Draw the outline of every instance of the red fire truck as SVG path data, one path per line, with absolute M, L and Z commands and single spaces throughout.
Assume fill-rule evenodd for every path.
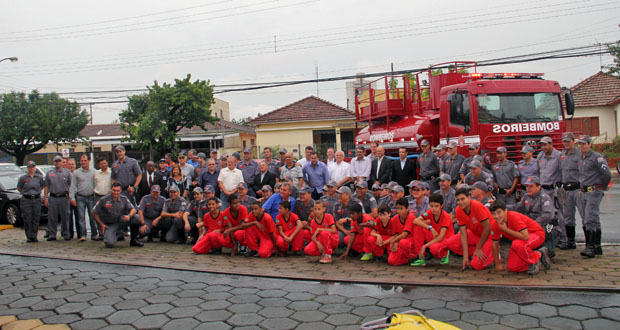
M 479 143 L 486 162 L 495 163 L 495 149 L 500 146 L 506 146 L 510 159 L 520 159 L 519 152 L 523 144 L 535 144 L 544 136 L 551 136 L 557 149 L 561 149 L 561 135 L 566 129 L 564 114 L 573 115 L 574 103 L 571 93 L 563 93 L 559 82 L 542 79 L 541 73 L 477 73 L 476 62 L 464 62 L 458 61 L 439 64 L 431 67 L 426 71 L 411 75 L 397 76 L 387 76 L 366 84 L 356 90 L 356 144 L 368 147 L 373 140 L 385 147 L 390 155 L 399 147 L 404 146 L 411 152 L 419 150 L 418 141 L 428 139 L 432 146 L 456 140 L 460 145 L 459 151 L 465 154 L 468 145 Z M 447 68 L 446 74 L 436 68 Z

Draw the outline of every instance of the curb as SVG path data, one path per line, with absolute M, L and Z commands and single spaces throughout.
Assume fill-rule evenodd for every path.
M 9 229 L 13 229 L 15 227 L 12 225 L 0 225 L 0 231 Z

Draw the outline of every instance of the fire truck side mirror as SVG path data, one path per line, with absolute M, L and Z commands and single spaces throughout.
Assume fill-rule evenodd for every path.
M 463 115 L 463 101 L 462 94 L 457 93 L 453 93 L 448 95 L 447 99 L 450 104 L 450 117 L 454 119 L 452 120 L 455 122 L 460 122 Z
M 573 96 L 571 93 L 567 93 L 563 96 L 565 97 L 566 113 L 571 116 L 574 115 L 575 108 L 575 104 Z

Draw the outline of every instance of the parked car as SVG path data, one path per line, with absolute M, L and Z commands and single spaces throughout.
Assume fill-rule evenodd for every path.
M 16 226 L 21 226 L 22 223 L 20 207 L 21 195 L 17 189 L 17 184 L 20 176 L 24 174 L 21 170 L 17 171 L 5 172 L 0 172 L 0 217 L 9 224 Z M 47 209 L 43 204 L 42 206 L 41 217 L 42 219 L 47 217 Z
M 13 163 L 7 163 L 9 162 L 5 163 L 0 163 L 0 172 L 22 172 L 22 175 L 24 171 L 25 173 L 25 170 L 22 170 L 20 167 Z
M 44 177 L 46 176 L 47 172 L 54 168 L 54 166 L 52 165 L 37 165 L 36 168 L 38 173 L 42 175 Z M 22 171 L 27 172 L 27 165 L 26 167 L 25 165 L 20 167 Z

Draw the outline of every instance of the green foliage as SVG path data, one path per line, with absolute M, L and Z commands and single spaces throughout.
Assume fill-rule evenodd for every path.
M 601 151 L 605 156 L 607 158 L 620 158 L 620 135 L 615 137 L 612 143 L 604 146 Z
M 231 121 L 236 124 L 244 126 L 252 126 L 248 123 L 255 118 L 252 117 L 250 116 L 247 117 L 239 119 L 232 119 Z
M 147 93 L 130 97 L 128 107 L 119 116 L 122 128 L 129 136 L 124 140 L 132 142 L 133 147 L 145 150 L 151 147 L 161 153 L 176 151 L 177 145 L 176 141 L 178 132 L 182 129 L 197 126 L 204 130 L 206 122 L 215 123 L 218 119 L 211 114 L 210 106 L 214 103 L 213 88 L 208 81 L 198 80 L 191 82 L 189 73 L 185 79 L 175 79 L 175 86 L 165 83 L 160 86 L 156 80 Z
M 620 76 L 620 41 L 618 41 L 614 44 L 608 46 L 608 50 L 610 51 L 610 54 L 613 58 L 613 64 L 611 64 L 604 67 L 606 68 L 608 73 L 618 76 Z
M 85 127 L 89 120 L 88 114 L 80 108 L 79 104 L 60 98 L 56 93 L 42 94 L 34 90 L 29 94 L 12 92 L 7 94 L 3 94 L 0 104 L 0 118 L 2 118 L 2 125 L 0 125 L 0 150 L 16 157 L 18 165 L 23 165 L 25 156 L 41 149 L 48 143 L 58 143 L 75 142 L 80 140 L 80 131 Z

